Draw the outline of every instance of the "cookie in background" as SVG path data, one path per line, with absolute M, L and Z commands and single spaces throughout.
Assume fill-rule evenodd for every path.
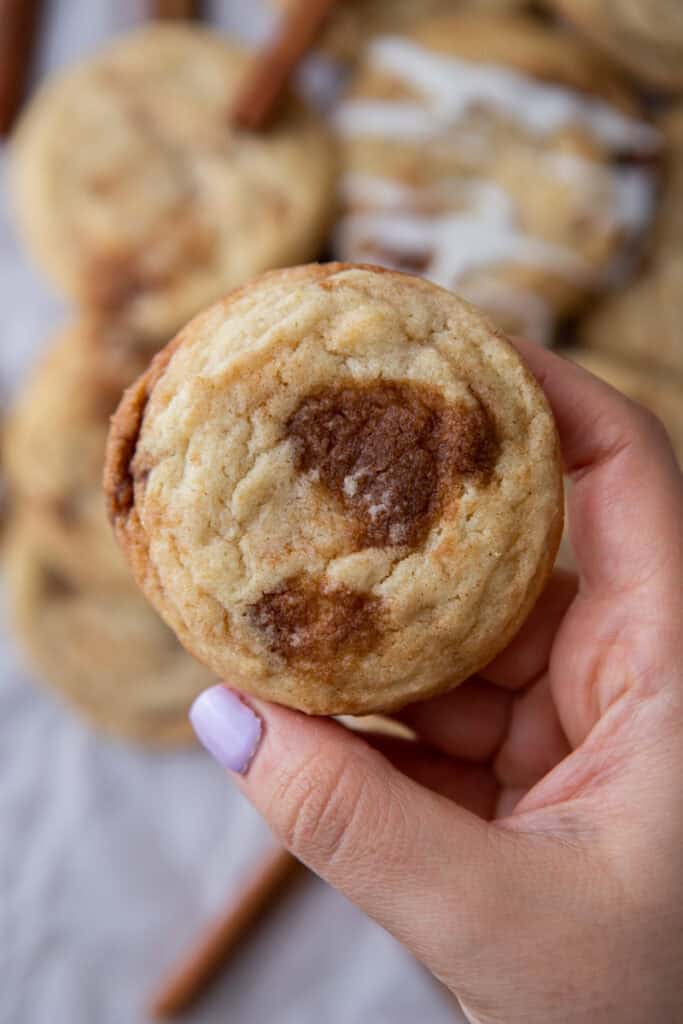
M 85 318 L 63 332 L 45 354 L 9 413 L 4 444 L 9 501 L 9 521 L 5 550 L 6 583 L 9 612 L 17 637 L 38 677 L 102 731 L 124 738 L 159 746 L 192 741 L 186 712 L 196 694 L 212 682 L 208 672 L 186 653 L 140 593 L 115 542 L 106 516 L 101 481 L 108 422 L 122 391 L 147 364 L 147 348 L 119 326 Z
M 158 343 L 167 339 L 198 310 L 254 274 L 270 268 L 316 258 L 330 221 L 334 198 L 335 159 L 331 139 L 322 121 L 300 101 L 289 95 L 274 125 L 263 134 L 241 133 L 230 128 L 230 110 L 250 59 L 249 53 L 228 37 L 194 25 L 166 22 L 143 28 L 117 41 L 91 59 L 45 83 L 18 124 L 13 150 L 11 184 L 19 228 L 32 254 L 58 287 L 79 304 L 95 309 Z
M 683 91 L 683 4 L 678 0 L 546 0 L 551 7 L 581 33 L 604 54 L 626 70 L 644 87 L 669 92 Z
M 650 162 L 660 149 L 659 132 L 643 120 L 635 96 L 579 42 L 523 15 L 464 14 L 421 22 L 410 35 L 377 38 L 368 48 L 364 62 L 333 119 L 342 143 L 341 213 L 336 232 L 335 254 L 342 259 L 370 262 L 421 274 L 482 307 L 503 329 L 549 343 L 559 320 L 578 311 L 588 299 L 613 283 L 651 221 L 656 184 Z
M 180 646 L 176 639 L 131 581 L 128 587 L 85 586 L 71 563 L 65 561 L 42 529 L 41 521 L 27 513 L 14 518 L 5 545 L 5 572 L 11 624 L 27 660 L 39 680 L 96 729 L 113 737 L 154 747 L 192 744 L 194 738 L 186 715 L 195 696 L 213 682 L 207 671 Z
M 609 296 L 583 320 L 579 328 L 578 339 L 581 344 L 614 357 L 633 360 L 647 369 L 654 368 L 683 377 L 683 107 L 679 106 L 668 112 L 662 119 L 662 129 L 667 143 L 663 187 L 652 244 L 642 273 L 625 288 Z
M 321 47 L 328 55 L 345 63 L 356 63 L 368 41 L 378 35 L 406 32 L 423 18 L 452 13 L 455 8 L 480 8 L 486 10 L 508 10 L 528 6 L 528 0 L 339 0 L 321 41 Z M 285 13 L 301 0 L 270 0 L 272 5 Z
M 50 547 L 70 566 L 70 574 L 84 583 L 110 586 L 117 582 L 130 587 L 130 574 L 113 541 L 101 491 L 101 479 L 109 420 L 126 388 L 148 364 L 147 346 L 127 330 L 94 317 L 85 317 L 61 331 L 43 354 L 8 412 L 3 447 L 3 462 L 11 506 L 21 502 L 22 510 L 29 507 Z

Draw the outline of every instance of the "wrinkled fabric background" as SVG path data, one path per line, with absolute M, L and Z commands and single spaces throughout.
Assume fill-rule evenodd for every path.
M 226 902 L 250 864 L 269 840 L 266 829 L 209 758 L 197 750 L 158 755 L 99 739 L 49 695 L 41 691 L 23 667 L 5 626 L 3 613 L 0 640 L 0 1024 L 136 1024 L 144 1019 L 144 1001 L 160 976 Z M 205 1000 L 184 1019 L 203 1024 L 214 1022 L 316 1024 L 451 1022 L 461 1019 L 432 979 L 391 937 L 312 875 L 283 900 L 234 959 Z M 69 313 L 28 262 L 16 243 L 5 191 L 5 154 L 0 152 L 0 402 L 4 406 L 38 352 Z M 46 5 L 38 62 L 38 78 L 81 56 L 141 18 L 144 6 L 131 0 L 59 0 Z M 253 38 L 267 28 L 268 18 L 252 2 L 226 0 L 208 5 L 213 22 Z

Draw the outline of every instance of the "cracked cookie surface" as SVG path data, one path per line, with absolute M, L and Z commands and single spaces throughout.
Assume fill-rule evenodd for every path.
M 362 713 L 390 709 L 450 688 L 486 664 L 517 630 L 538 595 L 553 562 L 563 519 L 560 463 L 554 422 L 539 388 L 511 346 L 482 315 L 450 293 L 417 278 L 372 267 L 332 264 L 275 272 L 254 281 L 194 319 L 158 357 L 126 395 L 113 420 L 104 475 L 110 515 L 140 585 L 184 644 L 216 673 L 242 689 L 313 713 Z
M 33 100 L 19 126 L 14 144 L 12 182 L 19 223 L 29 247 L 53 279 L 69 296 L 163 342 L 202 307 L 260 271 L 315 257 L 331 216 L 334 162 L 330 139 L 319 118 L 290 96 L 272 129 L 262 135 L 234 132 L 229 125 L 231 104 L 248 65 L 250 55 L 226 37 L 193 26 L 157 25 L 132 33 L 86 63 L 48 83 Z

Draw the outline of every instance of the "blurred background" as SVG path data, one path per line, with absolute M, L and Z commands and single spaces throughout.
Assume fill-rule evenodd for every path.
M 0 118 L 6 130 L 0 157 L 0 405 L 3 427 L 3 604 L 0 625 L 0 1020 L 4 1024 L 114 1024 L 143 1021 L 158 983 L 240 891 L 274 841 L 219 768 L 194 746 L 186 724 L 188 702 L 211 680 L 179 647 L 137 592 L 108 532 L 99 483 L 106 424 L 122 390 L 190 315 L 249 276 L 273 267 L 320 258 L 359 259 L 424 274 L 485 308 L 502 327 L 558 347 L 661 416 L 680 455 L 683 448 L 683 113 L 683 8 L 655 16 L 655 4 L 554 0 L 530 6 L 520 0 L 340 0 L 295 80 L 311 114 L 287 108 L 231 149 L 231 104 L 249 65 L 231 51 L 196 53 L 196 84 L 184 66 L 172 81 L 178 93 L 153 130 L 126 127 L 110 157 L 106 143 L 127 108 L 105 95 L 104 76 L 127 80 L 150 112 L 161 108 L 165 71 L 105 56 L 114 39 L 155 16 L 201 21 L 218 35 L 254 47 L 286 28 L 286 0 L 145 3 L 65 0 L 31 4 L 0 0 Z M 392 938 L 314 876 L 302 873 L 270 906 L 183 1020 L 252 1022 L 463 1021 L 451 998 Z M 196 178 L 178 208 L 190 208 L 209 241 L 208 272 L 180 297 L 172 288 L 177 220 L 153 220 L 157 180 L 151 170 L 148 198 L 135 182 L 167 144 L 185 156 Z M 120 200 L 92 171 L 100 146 L 104 171 L 113 159 L 131 160 Z M 103 64 L 70 87 L 55 86 L 65 69 L 103 52 Z M 117 222 L 137 218 L 152 234 L 117 231 Z M 419 88 L 425 54 L 432 60 L 429 88 Z M 267 170 L 258 186 L 243 180 L 251 167 Z M 179 257 L 180 278 L 190 279 L 195 262 Z M 30 113 L 14 138 L 15 107 Z M 188 160 L 205 145 L 210 162 Z M 489 68 L 473 86 L 470 68 Z M 465 19 L 444 29 L 443 15 Z M 290 4 L 305 21 L 307 4 Z

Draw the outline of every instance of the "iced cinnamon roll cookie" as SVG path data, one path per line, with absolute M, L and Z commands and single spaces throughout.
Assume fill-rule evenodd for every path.
M 678 0 L 550 0 L 552 6 L 607 55 L 627 69 L 644 85 L 665 90 L 683 90 L 683 4 Z
M 130 34 L 84 64 L 47 83 L 27 110 L 15 138 L 12 181 L 18 220 L 29 247 L 55 282 L 71 297 L 164 341 L 197 310 L 258 271 L 315 257 L 332 213 L 334 161 L 330 139 L 319 118 L 291 97 L 271 130 L 260 135 L 235 132 L 230 125 L 230 108 L 250 56 L 231 40 L 195 26 L 159 24 Z
M 130 584 L 130 572 L 111 536 L 101 491 L 101 480 L 109 418 L 120 401 L 123 390 L 145 369 L 150 357 L 146 346 L 139 346 L 136 337 L 117 326 L 86 317 L 64 330 L 45 353 L 24 386 L 8 416 L 3 445 L 5 476 L 12 503 L 20 503 L 40 525 L 40 531 L 50 546 L 70 567 L 70 574 L 84 583 Z
M 482 306 L 503 328 L 547 343 L 559 318 L 576 310 L 588 296 L 614 280 L 633 242 L 649 224 L 653 203 L 653 174 L 646 164 L 659 149 L 658 131 L 640 119 L 627 91 L 576 42 L 522 15 L 463 14 L 422 22 L 408 37 L 388 36 L 374 40 L 349 94 L 336 111 L 335 124 L 342 141 L 341 218 L 336 231 L 336 252 L 342 259 L 365 260 L 419 273 Z
M 511 639 L 539 595 L 554 559 L 562 525 L 562 485 L 555 425 L 539 387 L 511 346 L 482 315 L 450 293 L 418 278 L 367 266 L 329 264 L 273 273 L 251 283 L 190 322 L 129 391 L 112 421 L 104 484 L 115 532 L 144 591 L 185 645 L 220 677 L 245 690 L 311 713 L 332 714 L 385 711 L 448 689 L 487 663 Z
M 450 13 L 457 7 L 471 7 L 489 10 L 507 10 L 528 6 L 528 0 L 345 0 L 336 7 L 323 33 L 322 47 L 327 54 L 341 61 L 355 63 L 367 42 L 372 37 L 388 33 L 400 33 L 410 29 L 422 18 Z M 270 0 L 274 7 L 283 11 L 293 6 L 293 0 Z
M 39 680 L 98 729 L 114 736 L 155 746 L 169 746 L 193 741 L 186 714 L 195 696 L 212 681 L 208 671 L 182 649 L 175 637 L 140 594 L 131 579 L 127 589 L 84 586 L 35 522 L 20 512 L 9 532 L 5 561 L 7 596 L 12 625 L 29 663 Z

